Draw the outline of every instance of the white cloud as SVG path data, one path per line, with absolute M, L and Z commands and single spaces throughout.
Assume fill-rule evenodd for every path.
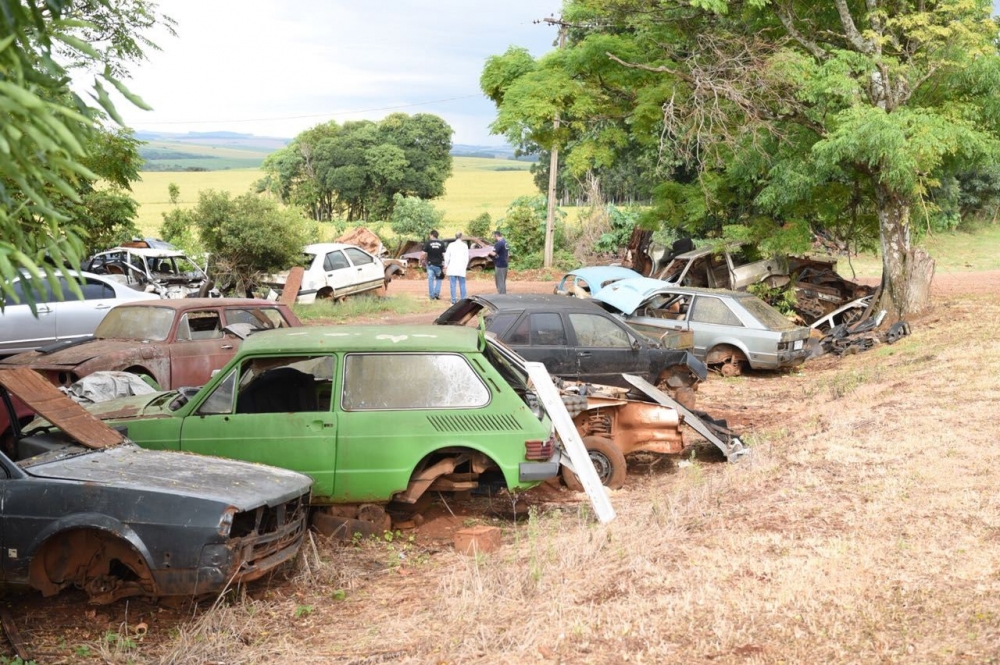
M 561 0 L 505 0 L 487 3 L 470 0 L 371 0 L 365 3 L 342 0 L 300 0 L 290 3 L 277 0 L 163 0 L 160 9 L 177 21 L 177 38 L 159 32 L 152 38 L 164 50 L 149 54 L 149 60 L 134 67 L 129 87 L 155 108 L 152 112 L 141 112 L 123 101 L 119 107 L 128 123 L 135 128 L 177 132 L 225 130 L 288 137 L 326 120 L 379 119 L 394 109 L 409 113 L 427 112 L 441 115 L 456 129 L 456 143 L 497 144 L 502 140 L 487 133 L 494 116 L 493 104 L 480 95 L 478 79 L 487 56 L 503 53 L 510 45 L 526 46 L 536 57 L 550 50 L 556 33 L 552 27 L 532 22 L 559 11 Z

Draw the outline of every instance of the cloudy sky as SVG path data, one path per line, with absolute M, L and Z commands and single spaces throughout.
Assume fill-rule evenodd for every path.
M 160 10 L 177 21 L 177 38 L 161 32 L 150 35 L 163 51 L 150 53 L 148 61 L 134 67 L 129 87 L 155 109 L 145 113 L 122 101 L 119 106 L 127 123 L 135 129 L 168 132 L 228 130 L 265 136 L 290 137 L 311 126 L 331 120 L 378 119 L 392 112 L 440 114 L 454 129 L 454 143 L 497 146 L 504 141 L 489 134 L 488 126 L 494 117 L 494 105 L 480 93 L 478 82 L 485 59 L 515 45 L 526 47 L 536 57 L 552 49 L 557 30 L 535 21 L 558 13 L 562 0 L 502 0 L 494 3 L 477 0 L 246 0 L 161 0 Z

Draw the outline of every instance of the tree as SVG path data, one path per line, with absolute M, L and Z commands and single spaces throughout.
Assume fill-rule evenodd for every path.
M 129 63 L 142 60 L 146 49 L 155 48 L 141 33 L 156 24 L 172 25 L 172 21 L 157 14 L 155 4 L 141 0 L 92 0 L 82 3 L 65 0 L 0 0 L 0 233 L 0 294 L 18 300 L 10 284 L 21 269 L 29 273 L 24 296 L 32 305 L 47 279 L 58 294 L 61 290 L 54 276 L 55 267 L 67 264 L 78 268 L 84 247 L 80 236 L 85 232 L 77 223 L 72 206 L 83 204 L 84 197 L 78 189 L 81 181 L 94 181 L 97 175 L 85 164 L 102 116 L 121 122 L 104 84 L 112 85 L 132 103 L 145 109 L 145 104 L 122 84 Z M 88 101 L 72 89 L 70 71 L 83 72 L 85 68 L 96 71 Z M 97 209 L 115 208 L 113 217 L 121 217 L 123 200 L 104 199 Z M 71 288 L 80 296 L 78 286 L 71 280 Z
M 274 193 L 281 201 L 306 208 L 316 221 L 328 221 L 342 214 L 349 220 L 386 219 L 392 214 L 396 194 L 424 199 L 436 198 L 444 194 L 444 183 L 451 174 L 452 164 L 450 153 L 452 129 L 439 117 L 426 114 L 409 115 L 396 113 L 378 122 L 366 121 L 347 122 L 341 125 L 331 121 L 302 132 L 287 147 L 268 156 L 262 166 L 266 176 L 258 183 L 258 190 Z
M 189 214 L 191 222 L 198 228 L 203 245 L 211 257 L 210 274 L 216 283 L 228 290 L 243 295 L 260 285 L 265 275 L 289 268 L 300 260 L 302 249 L 311 239 L 306 219 L 293 209 L 283 207 L 274 201 L 249 193 L 234 198 L 228 193 L 209 190 L 199 192 L 199 201 Z
M 417 197 L 407 197 L 397 193 L 394 197 L 394 207 L 390 219 L 390 227 L 397 236 L 415 236 L 421 239 L 426 239 L 430 231 L 439 227 L 443 219 L 443 213 L 435 209 L 432 204 Z
M 928 303 L 933 261 L 913 245 L 912 209 L 923 203 L 945 170 L 988 170 L 997 161 L 999 108 L 993 92 L 1000 77 L 1000 60 L 996 48 L 997 27 L 986 0 L 832 2 L 827 6 L 801 0 L 754 0 L 743 4 L 726 0 L 571 0 L 565 7 L 565 20 L 578 27 L 573 49 L 604 43 L 607 61 L 644 78 L 633 94 L 632 124 L 653 130 L 669 160 L 696 174 L 706 210 L 741 208 L 739 224 L 799 235 L 823 216 L 824 196 L 833 196 L 837 205 L 860 199 L 860 219 L 870 210 L 883 261 L 882 304 L 897 318 L 920 310 Z M 715 193 L 731 195 L 732 205 L 720 205 Z

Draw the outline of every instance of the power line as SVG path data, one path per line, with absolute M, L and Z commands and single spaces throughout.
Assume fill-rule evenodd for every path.
M 314 114 L 291 116 L 270 117 L 247 119 L 213 120 L 165 121 L 142 121 L 141 125 L 215 124 L 220 123 L 228 124 L 291 120 L 337 116 L 393 110 L 447 102 L 483 96 L 479 94 L 471 94 L 456 97 L 384 107 Z

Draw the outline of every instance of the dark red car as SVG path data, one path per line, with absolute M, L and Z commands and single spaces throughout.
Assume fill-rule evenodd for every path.
M 204 385 L 215 370 L 222 368 L 236 352 L 243 338 L 256 331 L 301 326 L 300 322 L 286 305 L 264 300 L 219 298 L 186 298 L 143 301 L 125 304 L 112 309 L 90 337 L 75 341 L 54 344 L 4 359 L 0 366 L 28 366 L 40 372 L 56 385 L 68 385 L 94 372 L 107 370 L 131 372 L 148 377 L 164 390 Z
M 469 248 L 469 262 L 468 269 L 473 270 L 492 269 L 494 265 L 493 258 L 490 254 L 493 250 L 493 244 L 477 237 L 462 237 Z M 407 267 L 414 268 L 420 265 L 423 243 L 412 241 L 403 248 L 405 253 L 400 254 L 399 258 L 406 262 Z M 445 244 L 450 244 L 455 238 L 445 239 Z

